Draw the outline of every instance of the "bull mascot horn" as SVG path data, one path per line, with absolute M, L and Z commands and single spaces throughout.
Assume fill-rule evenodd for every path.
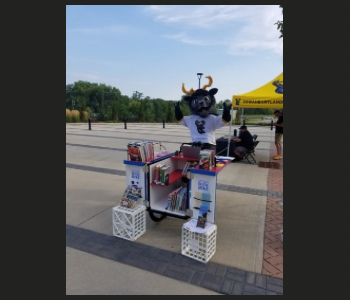
M 191 90 L 187 91 L 185 88 L 184 83 L 182 83 L 182 89 L 183 93 L 184 93 L 188 95 L 192 94 L 196 91 L 195 90 L 194 91 L 192 87 Z M 204 90 L 212 85 L 213 80 L 212 80 L 211 76 L 207 76 L 204 78 L 208 78 L 209 82 L 208 84 L 203 86 L 202 89 Z

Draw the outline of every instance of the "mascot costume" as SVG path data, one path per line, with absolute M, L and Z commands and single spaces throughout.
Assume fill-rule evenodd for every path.
M 216 150 L 216 145 L 215 130 L 229 124 L 231 117 L 230 110 L 233 104 L 227 105 L 224 103 L 222 116 L 218 115 L 210 110 L 215 107 L 216 101 L 214 95 L 218 92 L 218 88 L 213 88 L 208 91 L 205 89 L 212 85 L 212 79 L 209 75 L 205 77 L 209 79 L 209 84 L 203 86 L 201 90 L 200 85 L 200 78 L 199 81 L 199 88 L 195 91 L 191 88 L 190 92 L 185 90 L 184 83 L 182 85 L 182 90 L 186 95 L 182 95 L 182 101 L 186 101 L 192 114 L 188 116 L 184 116 L 180 108 L 180 101 L 174 103 L 175 109 L 175 117 L 180 124 L 189 128 L 193 145 L 200 145 L 204 149 Z M 202 75 L 200 72 L 196 75 Z

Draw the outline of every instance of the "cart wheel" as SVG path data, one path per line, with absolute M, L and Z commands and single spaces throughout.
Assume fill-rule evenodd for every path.
M 149 210 L 149 215 L 151 219 L 155 222 L 159 222 L 160 221 L 166 217 L 166 215 L 159 213 L 154 212 L 151 210 Z

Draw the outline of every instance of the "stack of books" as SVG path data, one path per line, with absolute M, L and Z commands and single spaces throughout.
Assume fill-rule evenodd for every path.
M 186 175 L 189 169 L 193 168 L 194 167 L 199 163 L 195 161 L 187 161 L 183 169 L 182 174 L 182 175 Z
M 168 195 L 168 204 L 166 208 L 165 209 L 173 211 L 181 212 L 185 212 L 187 208 L 187 187 L 180 187 Z
M 157 164 L 154 169 L 155 171 L 153 183 L 160 185 L 166 186 L 170 183 L 169 182 L 170 166 L 165 165 L 161 164 Z
M 213 150 L 201 150 L 199 156 L 199 167 L 200 169 L 211 170 L 215 165 L 215 151 Z
M 136 161 L 145 162 L 149 160 L 154 159 L 154 147 L 153 142 L 145 141 L 141 141 L 135 142 L 135 141 L 127 144 L 127 148 L 129 159 L 129 160 L 134 161 Z
M 135 207 L 138 200 L 141 196 L 141 188 L 138 188 L 134 186 L 129 185 L 124 192 L 124 193 L 120 202 L 120 205 L 123 206 L 130 208 L 134 208 Z

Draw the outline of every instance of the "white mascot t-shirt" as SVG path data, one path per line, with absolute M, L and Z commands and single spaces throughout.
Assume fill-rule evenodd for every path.
M 193 142 L 210 143 L 208 144 L 216 145 L 215 130 L 229 124 L 229 122 L 226 123 L 222 118 L 222 115 L 216 116 L 210 113 L 207 117 L 203 118 L 198 115 L 194 115 L 184 116 L 183 120 L 178 123 L 189 128 L 191 133 L 192 141 Z

